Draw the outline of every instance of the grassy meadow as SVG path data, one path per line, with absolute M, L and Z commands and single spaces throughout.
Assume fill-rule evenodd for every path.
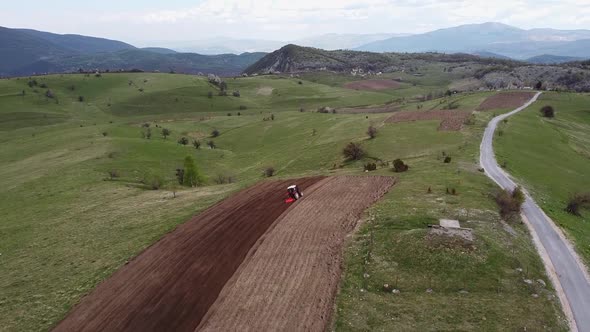
M 590 192 L 590 96 L 581 94 L 552 93 L 546 92 L 537 102 L 524 111 L 510 118 L 508 122 L 501 125 L 502 135 L 495 138 L 495 149 L 499 163 L 506 163 L 506 168 L 533 196 L 547 214 L 558 224 L 573 241 L 578 251 L 586 262 L 590 265 L 590 210 L 581 210 L 581 217 L 569 214 L 564 210 L 571 196 L 576 193 Z M 541 116 L 540 109 L 546 105 L 551 105 L 556 109 L 555 118 L 548 119 Z
M 228 79 L 229 96 L 217 96 L 217 89 L 200 76 L 136 73 L 92 75 L 58 75 L 32 78 L 38 83 L 29 88 L 29 78 L 0 80 L 0 262 L 0 331 L 44 331 L 56 324 L 81 297 L 135 255 L 194 214 L 246 186 L 263 179 L 262 170 L 272 165 L 278 177 L 295 177 L 318 174 L 364 174 L 362 164 L 373 160 L 391 161 L 400 157 L 411 167 L 407 173 L 393 173 L 389 167 L 381 167 L 373 173 L 398 177 L 400 183 L 367 213 L 367 219 L 345 249 L 345 270 L 334 319 L 335 330 L 518 330 L 565 330 L 564 320 L 550 285 L 526 284 L 523 279 L 548 280 L 525 227 L 521 223 L 502 224 L 490 195 L 497 187 L 477 169 L 479 140 L 491 112 L 477 114 L 474 123 L 457 132 L 437 131 L 438 121 L 384 124 L 388 114 L 321 114 L 314 111 L 321 106 L 346 107 L 387 104 L 403 96 L 402 109 L 417 110 L 416 95 L 430 91 L 445 91 L 451 81 L 437 74 L 427 75 L 412 83 L 403 83 L 401 89 L 376 92 L 342 89 L 346 77 L 284 77 L 268 76 Z M 476 241 L 472 247 L 433 243 L 427 235 L 429 226 L 440 218 L 458 218 L 464 227 L 473 228 Z M 194 157 L 207 182 L 198 188 L 179 188 L 174 174 L 188 154 Z M 423 103 L 422 109 L 436 109 L 456 100 L 460 109 L 473 109 L 491 93 L 461 94 Z M 344 161 L 340 150 L 350 141 L 360 142 L 367 151 L 365 160 L 353 162 Z M 401 294 L 384 293 L 383 283 L 396 284 Z M 379 130 L 377 138 L 369 140 L 365 132 L 370 124 Z M 232 183 L 216 183 L 219 177 L 232 177 Z M 149 189 L 154 178 L 161 184 L 159 190 Z M 177 143 L 182 136 L 190 139 L 187 146 Z M 170 129 L 171 135 L 165 138 L 161 134 L 162 128 Z M 443 163 L 443 154 L 452 156 L 452 163 Z M 457 195 L 446 195 L 446 188 L 455 188 Z M 193 139 L 202 143 L 199 150 L 192 146 Z M 145 138 L 147 122 L 153 137 Z M 216 149 L 207 148 L 207 141 L 214 141 Z M 215 128 L 220 136 L 210 137 Z M 238 89 L 240 97 L 231 96 Z

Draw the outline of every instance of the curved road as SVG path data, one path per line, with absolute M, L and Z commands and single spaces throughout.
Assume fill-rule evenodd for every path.
M 590 282 L 587 277 L 587 272 L 569 243 L 557 228 L 553 222 L 540 208 L 527 193 L 522 212 L 528 224 L 543 259 L 550 275 L 557 276 L 554 280 L 555 287 L 558 292 L 562 289 L 563 293 L 560 297 L 564 311 L 575 322 L 570 322 L 572 330 L 590 331 Z M 542 92 L 538 92 L 531 100 L 521 107 L 510 112 L 496 117 L 492 119 L 485 130 L 480 149 L 480 164 L 484 168 L 486 175 L 492 179 L 502 188 L 512 190 L 516 185 L 511 179 L 509 175 L 500 168 L 495 158 L 493 150 L 493 136 L 498 123 L 508 117 L 525 109 L 538 99 Z

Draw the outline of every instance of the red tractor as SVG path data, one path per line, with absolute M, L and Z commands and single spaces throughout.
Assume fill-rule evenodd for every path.
M 290 203 L 295 202 L 295 201 L 300 199 L 303 195 L 297 185 L 292 185 L 287 188 L 287 193 L 288 197 L 285 199 L 285 203 Z

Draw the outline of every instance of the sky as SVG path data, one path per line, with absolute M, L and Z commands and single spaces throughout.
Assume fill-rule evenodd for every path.
M 99 1 L 55 0 L 50 1 L 30 0 L 25 6 L 15 1 L 3 1 L 0 12 L 0 26 L 28 28 L 58 33 L 72 33 L 116 39 L 132 43 L 138 46 L 147 46 L 155 42 L 200 40 L 221 37 L 289 41 L 329 33 L 419 33 L 464 24 L 490 22 L 499 22 L 523 28 L 590 29 L 590 0 L 164 0 L 103 0 Z

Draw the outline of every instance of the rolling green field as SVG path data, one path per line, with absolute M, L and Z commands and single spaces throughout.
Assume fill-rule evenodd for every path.
M 567 235 L 572 239 L 578 251 L 588 264 L 590 260 L 590 210 L 581 210 L 581 217 L 571 215 L 564 211 L 569 198 L 575 193 L 590 192 L 590 95 L 544 93 L 540 100 L 524 111 L 510 118 L 508 122 L 498 129 L 503 131 L 503 136 L 496 136 L 495 149 L 500 163 L 506 162 L 507 169 L 533 196 L 547 214 L 566 231 Z M 556 111 L 555 119 L 543 118 L 539 110 L 546 105 L 552 105 Z
M 523 330 L 565 330 L 564 320 L 550 285 L 526 284 L 523 279 L 548 281 L 525 227 L 520 223 L 502 224 L 490 195 L 497 189 L 477 168 L 478 148 L 483 128 L 493 113 L 477 114 L 475 122 L 459 132 L 437 132 L 438 121 L 384 124 L 388 114 L 321 114 L 314 111 L 321 106 L 340 107 L 382 105 L 402 96 L 409 101 L 421 92 L 433 90 L 436 78 L 397 91 L 369 92 L 344 89 L 340 85 L 298 78 L 266 76 L 227 80 L 230 96 L 217 96 L 217 89 L 199 76 L 139 73 L 135 74 L 72 75 L 36 77 L 37 86 L 28 87 L 29 78 L 0 80 L 0 216 L 0 330 L 14 331 L 49 330 L 85 294 L 133 256 L 190 217 L 237 190 L 261 180 L 264 167 L 274 166 L 278 177 L 296 177 L 317 174 L 363 174 L 363 162 L 401 158 L 411 166 L 407 173 L 393 173 L 389 167 L 381 167 L 373 173 L 398 177 L 400 183 L 367 213 L 367 219 L 345 249 L 345 270 L 333 325 L 338 330 Z M 456 218 L 475 232 L 474 246 L 465 247 L 452 243 L 435 243 L 427 236 L 429 224 L 436 224 L 438 218 Z M 175 174 L 186 155 L 193 155 L 207 183 L 199 188 L 177 188 Z M 341 148 L 350 141 L 361 142 L 368 154 L 364 161 L 346 162 L 341 155 Z M 462 109 L 473 109 L 490 93 L 453 96 Z M 438 109 L 450 100 L 425 101 L 423 109 Z M 182 137 L 202 142 L 201 148 L 176 143 Z M 365 132 L 371 123 L 379 129 L 378 136 L 370 141 Z M 395 284 L 401 294 L 383 293 L 383 283 Z M 233 177 L 233 183 L 217 184 L 218 176 Z M 155 178 L 162 184 L 159 190 L 149 189 Z M 416 103 L 405 102 L 402 108 L 416 110 Z M 146 122 L 150 125 L 151 139 L 144 138 Z M 171 129 L 171 136 L 161 137 L 161 128 Z M 217 148 L 209 150 L 205 143 L 213 139 Z M 443 163 L 443 153 L 452 157 L 451 163 Z M 440 91 L 446 90 L 448 82 L 438 82 Z M 455 189 L 457 195 L 446 195 L 446 188 Z M 211 138 L 212 130 L 219 129 L 219 137 Z M 45 97 L 49 88 L 54 98 Z M 109 179 L 113 170 L 119 177 Z M 239 89 L 240 97 L 230 95 Z

